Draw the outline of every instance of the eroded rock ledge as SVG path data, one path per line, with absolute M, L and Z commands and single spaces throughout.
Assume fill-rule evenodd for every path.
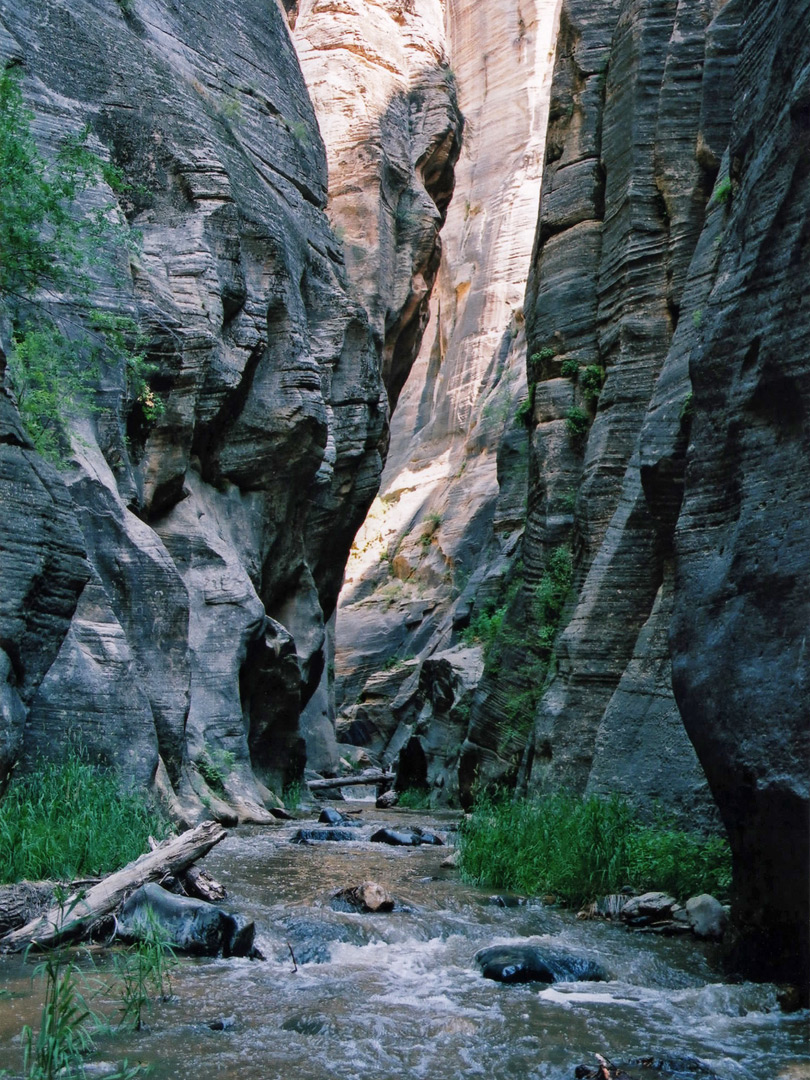
M 0 4 L 0 45 L 4 61 L 18 63 L 42 153 L 53 154 L 62 135 L 89 127 L 91 149 L 120 166 L 135 186 L 117 210 L 139 240 L 131 260 L 117 253 L 119 280 L 98 279 L 94 302 L 105 310 L 133 314 L 147 335 L 153 387 L 166 404 L 162 416 L 149 425 L 126 398 L 124 371 L 109 371 L 99 395 L 100 412 L 75 422 L 72 456 L 60 473 L 38 458 L 22 434 L 11 397 L 4 391 L 0 450 L 3 514 L 0 626 L 3 664 L 2 773 L 41 754 L 59 754 L 71 737 L 142 783 L 157 782 L 180 818 L 267 819 L 264 802 L 300 773 L 305 755 L 297 717 L 323 672 L 324 623 L 333 609 L 349 545 L 379 484 L 389 413 L 375 333 L 362 304 L 350 294 L 340 244 L 325 218 L 327 159 L 287 26 L 278 6 L 254 0 L 236 5 L 215 0 L 202 9 L 146 0 L 124 6 L 92 0 Z

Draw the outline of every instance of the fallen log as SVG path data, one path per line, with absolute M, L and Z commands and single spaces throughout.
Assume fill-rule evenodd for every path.
M 373 785 L 391 782 L 396 779 L 396 773 L 377 771 L 348 776 L 324 779 L 310 780 L 306 781 L 307 785 L 311 791 L 327 790 L 331 788 L 360 785 Z
M 113 911 L 128 894 L 145 883 L 158 880 L 168 874 L 180 874 L 205 854 L 226 836 L 226 830 L 216 822 L 208 821 L 178 836 L 166 839 L 154 849 L 87 889 L 72 894 L 60 904 L 51 907 L 41 915 L 0 938 L 0 948 L 7 951 L 20 949 L 28 945 L 51 946 L 68 937 L 76 935 L 83 926 Z

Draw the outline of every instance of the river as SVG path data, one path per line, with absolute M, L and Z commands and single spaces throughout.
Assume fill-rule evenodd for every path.
M 697 1057 L 725 1080 L 810 1080 L 808 1013 L 782 1014 L 772 985 L 723 982 L 714 948 L 693 941 L 630 933 L 607 922 L 577 920 L 573 913 L 535 902 L 504 908 L 489 891 L 461 884 L 455 871 L 441 867 L 446 847 L 395 848 L 367 841 L 373 824 L 427 824 L 441 830 L 451 827 L 452 816 L 378 810 L 364 803 L 357 840 L 300 845 L 289 842 L 301 821 L 274 828 L 235 828 L 204 862 L 229 891 L 228 905 L 256 918 L 258 943 L 267 961 L 183 959 L 172 973 L 172 999 L 147 1013 L 148 1031 L 100 1036 L 95 1059 L 148 1062 L 151 1077 L 205 1080 L 392 1080 L 403 1077 L 433 1080 L 461 1077 L 507 1080 L 572 1080 L 577 1064 L 596 1065 L 595 1052 L 616 1062 L 648 1055 Z M 472 957 L 486 945 L 527 939 L 600 961 L 610 978 L 601 983 L 503 985 L 483 978 Z M 4 988 L 0 1006 L 0 1068 L 20 1070 L 20 1029 L 25 1022 L 37 1025 L 41 987 L 19 957 L 0 958 Z M 371 879 L 382 883 L 400 901 L 400 909 L 383 915 L 333 911 L 328 904 L 333 891 Z M 114 1016 L 115 1005 L 103 989 L 94 1004 Z M 87 977 L 109 981 L 103 955 Z M 660 1073 L 645 1069 L 640 1075 L 656 1079 Z

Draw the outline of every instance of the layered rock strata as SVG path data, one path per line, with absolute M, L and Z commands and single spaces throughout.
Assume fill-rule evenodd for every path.
M 799 977 L 808 958 L 808 737 L 803 696 L 808 547 L 796 533 L 809 495 L 798 462 L 807 448 L 805 353 L 809 321 L 803 298 L 810 208 L 807 85 L 809 46 L 807 4 L 620 2 L 611 7 L 571 1 L 564 4 L 536 255 L 527 295 L 527 330 L 536 388 L 525 562 L 547 574 L 553 550 L 563 542 L 572 548 L 575 575 L 556 648 L 554 674 L 541 698 L 521 771 L 529 790 L 622 791 L 643 805 L 659 801 L 708 826 L 712 816 L 704 775 L 732 845 L 739 963 L 760 976 Z M 557 510 L 572 479 L 577 493 L 568 522 Z M 483 744 L 477 761 L 497 775 Z
M 810 667 L 807 650 L 810 553 L 806 525 L 810 488 L 806 466 L 810 444 L 810 312 L 805 286 L 810 272 L 810 4 L 775 1 L 744 4 L 729 156 L 729 183 L 713 287 L 702 310 L 699 339 L 689 358 L 693 410 L 682 506 L 675 530 L 675 599 L 671 636 L 674 690 L 685 725 L 701 759 L 729 835 L 734 856 L 735 916 L 740 933 L 739 958 L 752 971 L 805 982 L 810 960 L 808 902 L 810 895 L 810 735 L 807 704 Z M 659 454 L 648 453 L 650 468 L 658 465 Z
M 58 471 L 32 451 L 6 387 L 3 391 L 0 448 L 3 512 L 1 591 L 4 767 L 62 751 L 68 738 L 140 781 L 161 786 L 179 815 L 265 820 L 263 802 L 301 772 L 304 749 L 298 726 L 299 705 L 317 688 L 323 669 L 324 623 L 334 607 L 348 546 L 378 486 L 389 420 L 378 345 L 363 306 L 349 293 L 341 246 L 325 218 L 327 158 L 282 11 L 257 0 L 235 6 L 216 0 L 201 9 L 148 0 L 122 5 L 74 0 L 63 3 L 0 3 L 0 45 L 4 62 L 18 64 L 40 151 L 53 157 L 62 136 L 89 128 L 89 149 L 120 167 L 133 186 L 124 197 L 100 188 L 91 196 L 133 232 L 133 255 L 114 250 L 95 273 L 93 302 L 100 310 L 134 316 L 146 337 L 151 389 L 163 401 L 163 413 L 150 421 L 128 391 L 122 367 L 105 373 L 94 413 L 73 423 L 73 452 Z M 62 317 L 80 320 L 67 295 L 53 299 Z
M 455 170 L 455 193 L 442 234 L 443 256 L 431 305 L 431 320 L 410 380 L 400 395 L 392 424 L 392 438 L 380 496 L 355 545 L 337 618 L 337 701 L 343 709 L 342 737 L 358 739 L 366 732 L 375 751 L 394 758 L 415 738 L 425 762 L 417 771 L 444 798 L 457 790 L 457 760 L 482 663 L 482 646 L 459 644 L 455 632 L 469 620 L 474 598 L 499 600 L 517 558 L 522 528 L 528 437 L 515 415 L 526 396 L 522 302 L 540 187 L 557 3 L 552 0 L 482 6 L 465 0 L 446 7 L 446 40 L 465 123 L 464 148 Z M 456 698 L 432 714 L 431 698 L 411 658 L 452 665 Z

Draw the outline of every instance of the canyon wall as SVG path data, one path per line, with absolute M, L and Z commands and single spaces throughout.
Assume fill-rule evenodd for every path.
M 336 688 L 340 736 L 388 759 L 413 755 L 415 772 L 402 771 L 401 783 L 427 783 L 443 798 L 455 796 L 458 757 L 484 658 L 479 642 L 458 640 L 458 630 L 469 621 L 474 599 L 497 598 L 506 589 L 518 557 L 524 514 L 528 434 L 515 417 L 526 396 L 523 295 L 537 213 L 558 5 L 554 0 L 512 1 L 492 7 L 458 0 L 445 5 L 446 41 L 465 124 L 463 149 L 455 170 L 455 192 L 442 234 L 443 256 L 431 302 L 431 318 L 420 354 L 393 414 L 390 450 L 380 493 L 350 559 L 337 618 Z
M 342 247 L 326 219 L 327 171 L 324 147 L 282 10 L 261 0 L 178 5 L 151 0 L 118 5 L 94 0 L 0 4 L 0 51 L 5 65 L 18 68 L 38 148 L 52 159 L 65 136 L 87 130 L 88 149 L 118 167 L 131 185 L 118 196 L 103 184 L 86 193 L 77 214 L 99 207 L 129 235 L 90 268 L 94 310 L 135 318 L 144 336 L 151 391 L 163 406 L 158 416 L 146 416 L 128 386 L 123 363 L 103 368 L 93 408 L 71 418 L 71 448 L 57 468 L 37 456 L 20 422 L 7 381 L 2 390 L 0 629 L 2 668 L 2 776 L 78 742 L 92 758 L 114 764 L 140 784 L 156 784 L 181 821 L 214 815 L 224 820 L 270 820 L 266 808 L 304 768 L 305 748 L 298 726 L 300 706 L 319 684 L 324 666 L 324 626 L 334 608 L 349 546 L 378 487 L 390 415 L 375 328 L 346 279 Z M 84 315 L 68 292 L 38 297 L 43 309 L 79 334 Z M 10 351 L 8 320 L 4 322 L 4 351 Z
M 807 340 L 810 324 L 804 292 L 810 217 L 810 132 L 807 90 L 810 40 L 807 4 L 633 0 L 607 4 L 569 0 L 563 5 L 537 242 L 527 293 L 526 320 L 534 410 L 524 562 L 542 590 L 562 549 L 570 552 L 572 580 L 517 778 L 526 790 L 624 793 L 642 808 L 660 804 L 710 828 L 718 812 L 731 842 L 734 862 L 734 912 L 741 964 L 760 975 L 798 978 L 808 960 L 808 738 L 805 684 L 808 544 L 797 539 L 810 492 L 802 466 L 808 446 Z M 471 732 L 479 775 L 510 779 L 514 766 L 487 753 L 499 735 L 488 725 Z M 537 604 L 528 604 L 516 630 L 538 636 Z

